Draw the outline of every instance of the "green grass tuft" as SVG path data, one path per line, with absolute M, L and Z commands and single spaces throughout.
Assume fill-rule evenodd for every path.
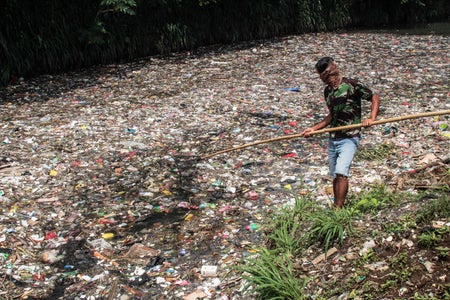
M 299 299 L 297 300 L 308 299 L 304 294 L 304 290 L 308 281 L 307 279 L 297 278 L 295 273 L 291 256 L 286 254 L 280 254 L 274 255 L 274 253 L 266 248 L 262 248 L 257 258 L 247 260 L 246 264 L 239 268 L 245 273 L 242 277 L 246 280 L 244 291 L 250 290 L 256 294 L 256 299 L 267 300 L 278 300 Z
M 309 239 L 314 242 L 320 242 L 324 247 L 326 252 L 336 241 L 341 244 L 346 236 L 355 233 L 353 226 L 353 222 L 360 212 L 353 208 L 344 208 L 340 210 L 320 210 L 309 216 L 312 223 L 311 228 L 307 234 Z

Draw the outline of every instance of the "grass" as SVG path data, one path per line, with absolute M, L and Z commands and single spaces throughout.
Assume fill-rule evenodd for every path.
M 416 214 L 416 219 L 418 224 L 422 224 L 431 222 L 433 220 L 443 218 L 450 218 L 450 197 L 448 193 L 444 193 L 435 199 L 426 205 L 421 207 Z
M 309 246 L 307 238 L 298 238 L 302 231 L 306 230 L 304 223 L 311 215 L 315 208 L 314 202 L 307 196 L 300 197 L 296 196 L 294 207 L 285 207 L 281 209 L 281 212 L 276 212 L 270 216 L 271 221 L 266 230 L 268 242 L 271 249 L 277 249 L 282 252 L 288 253 L 292 255 L 300 254 L 302 249 Z
M 340 210 L 321 210 L 311 214 L 309 220 L 313 223 L 309 231 L 306 235 L 311 242 L 319 242 L 324 248 L 325 252 L 336 242 L 342 244 L 346 235 L 350 235 L 354 233 L 353 222 L 358 215 L 358 211 L 352 208 L 344 208 Z
M 428 232 L 420 234 L 418 241 L 418 245 L 424 247 L 428 249 L 430 249 L 437 245 L 438 244 L 440 240 L 440 236 L 434 232 Z
M 450 248 L 442 246 L 439 246 L 435 248 L 438 252 L 438 258 L 442 261 L 446 261 L 449 257 L 450 252 Z
M 364 214 L 370 215 L 406 203 L 419 203 L 424 195 L 405 193 L 392 193 L 388 187 L 381 185 L 375 185 L 368 191 L 356 196 L 342 210 L 333 210 L 325 209 L 307 195 L 303 196 L 296 195 L 296 200 L 294 206 L 286 206 L 275 212 L 270 212 L 268 224 L 264 225 L 266 236 L 266 245 L 258 249 L 257 255 L 246 259 L 237 267 L 245 281 L 245 292 L 250 293 L 257 299 L 278 299 L 282 300 L 295 299 L 310 299 L 306 292 L 311 293 L 309 282 L 319 278 L 307 278 L 297 271 L 299 267 L 294 263 L 301 257 L 307 257 L 311 250 L 321 247 L 325 253 L 332 246 L 340 247 L 346 239 L 353 239 L 353 242 L 358 241 L 359 234 L 354 227 L 354 222 L 364 218 Z M 388 258 L 379 256 L 372 248 L 351 263 L 356 275 L 361 274 L 357 279 L 347 278 L 345 285 L 337 279 L 328 282 L 321 282 L 320 292 L 316 290 L 315 299 L 328 299 L 332 296 L 341 295 L 345 290 L 355 297 L 359 296 L 374 295 L 384 294 L 410 280 L 412 275 L 420 271 L 418 266 L 412 265 L 407 251 L 401 251 Z M 408 212 L 404 215 L 397 216 L 396 222 L 392 224 L 380 224 L 380 230 L 374 230 L 367 234 L 376 240 L 381 241 L 383 235 L 387 232 L 401 235 L 412 230 L 418 230 L 420 224 L 425 228 L 434 220 L 450 218 L 450 201 L 444 193 L 440 196 L 426 198 L 428 202 L 414 213 Z M 443 237 L 450 233 L 450 229 L 445 226 L 434 231 L 421 233 L 416 240 L 417 245 L 434 252 L 444 264 L 448 259 L 450 251 L 440 243 Z M 384 259 L 388 263 L 390 271 L 385 280 L 377 286 L 365 281 L 365 275 L 371 273 L 365 268 L 369 265 Z M 421 299 L 422 295 L 416 294 L 413 299 Z
M 389 234 L 393 234 L 397 236 L 401 236 L 406 233 L 412 229 L 417 229 L 418 227 L 414 216 L 410 213 L 408 213 L 404 215 L 399 217 L 397 222 L 391 223 L 383 223 L 382 226 L 384 232 Z
M 324 248 L 325 252 L 336 242 L 342 243 L 346 235 L 354 233 L 352 223 L 358 212 L 354 208 L 338 210 L 330 210 L 320 207 L 307 196 L 301 197 L 297 195 L 294 207 L 285 207 L 279 212 L 272 215 L 267 219 L 271 220 L 266 229 L 267 247 L 259 248 L 257 257 L 246 260 L 242 265 L 238 267 L 247 283 L 244 290 L 253 292 L 258 299 L 297 299 L 310 299 L 304 293 L 304 288 L 309 280 L 296 276 L 293 267 L 293 258 L 301 256 L 307 248 L 316 243 Z
M 350 205 L 352 205 L 358 210 L 363 213 L 368 212 L 374 214 L 383 209 L 390 206 L 397 206 L 401 201 L 410 196 L 406 194 L 394 194 L 388 186 L 380 184 L 377 184 L 372 186 L 370 190 L 361 194 L 353 196 L 350 200 Z
M 307 298 L 304 294 L 304 289 L 308 281 L 307 279 L 303 279 L 295 277 L 293 264 L 290 255 L 284 254 L 280 254 L 274 255 L 274 253 L 266 248 L 262 248 L 257 258 L 249 259 L 246 265 L 242 266 L 240 270 L 244 271 L 243 279 L 247 282 L 244 288 L 244 292 L 250 289 L 257 294 L 257 299 L 265 300 L 270 299 L 274 300 L 295 299 L 301 300 Z
M 274 249 L 282 249 L 286 253 L 290 255 L 296 255 L 302 247 L 302 240 L 297 238 L 296 234 L 300 226 L 301 225 L 293 220 L 292 221 L 280 222 L 280 226 L 275 230 L 267 235 L 267 238 L 274 243 Z

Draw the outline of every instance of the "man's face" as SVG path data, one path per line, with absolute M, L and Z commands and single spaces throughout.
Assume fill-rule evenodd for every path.
M 318 74 L 319 78 L 321 78 L 322 82 L 327 83 L 325 82 L 324 82 L 322 78 L 320 76 L 321 73 L 316 69 L 316 73 Z

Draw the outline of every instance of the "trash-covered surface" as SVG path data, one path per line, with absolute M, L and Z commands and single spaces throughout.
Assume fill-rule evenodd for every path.
M 334 56 L 346 76 L 359 78 L 380 94 L 382 101 L 380 118 L 450 109 L 450 61 L 448 36 L 345 33 L 341 34 L 310 34 L 267 41 L 203 49 L 197 52 L 176 54 L 168 58 L 151 57 L 134 63 L 111 65 L 60 75 L 50 75 L 20 82 L 2 91 L 1 118 L 0 197 L 1 209 L 0 222 L 1 298 L 98 299 L 249 299 L 241 293 L 242 281 L 238 274 L 228 268 L 253 252 L 253 246 L 263 243 L 261 225 L 265 222 L 263 213 L 293 202 L 293 194 L 312 193 L 319 202 L 327 206 L 331 199 L 326 158 L 327 135 L 266 144 L 205 159 L 201 157 L 233 146 L 298 132 L 320 120 L 327 112 L 322 97 L 322 85 L 314 69 L 315 62 L 322 56 Z M 364 130 L 362 148 L 384 143 L 394 146 L 394 158 L 387 161 L 355 161 L 350 182 L 352 192 L 360 191 L 379 181 L 400 189 L 412 189 L 449 185 L 448 163 L 450 139 L 449 115 L 383 125 Z M 428 172 L 432 177 L 417 176 Z

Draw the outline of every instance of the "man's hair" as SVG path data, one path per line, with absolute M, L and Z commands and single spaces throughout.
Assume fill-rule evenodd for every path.
M 329 63 L 332 61 L 334 61 L 334 59 L 330 57 L 324 57 L 320 59 L 319 60 L 316 64 L 315 67 L 318 72 L 321 73 L 327 68 Z

